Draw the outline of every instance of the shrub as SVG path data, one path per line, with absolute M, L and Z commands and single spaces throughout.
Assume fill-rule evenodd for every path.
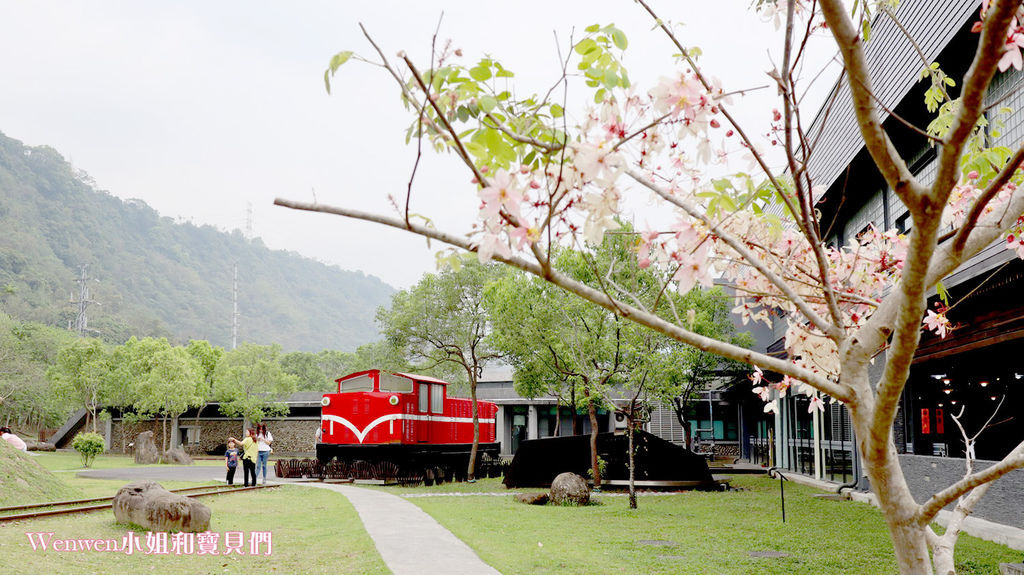
M 105 450 L 105 440 L 101 435 L 91 432 L 81 433 L 76 435 L 72 442 L 72 447 L 80 453 L 82 461 L 84 467 L 89 467 L 96 456 Z

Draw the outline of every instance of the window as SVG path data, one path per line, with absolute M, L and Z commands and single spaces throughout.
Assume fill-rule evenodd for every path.
M 431 412 L 438 414 L 443 413 L 443 409 L 444 385 L 435 384 L 431 386 Z
M 380 372 L 379 388 L 381 392 L 412 393 L 413 389 L 413 381 L 407 378 L 384 372 Z
M 361 392 L 368 392 L 373 391 L 373 379 L 367 374 L 340 382 L 340 393 Z
M 429 393 L 430 385 L 426 383 L 419 383 L 418 404 L 418 408 L 421 413 L 425 413 L 428 412 L 429 398 Z
M 180 443 L 183 445 L 196 445 L 199 443 L 200 431 L 200 427 L 190 426 L 182 426 L 179 428 L 180 434 Z

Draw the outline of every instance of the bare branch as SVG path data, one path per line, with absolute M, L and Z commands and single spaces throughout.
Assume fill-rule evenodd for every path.
M 921 187 L 909 170 L 883 129 L 873 105 L 870 77 L 859 33 L 847 15 L 847 9 L 841 0 L 821 0 L 820 6 L 841 53 L 850 79 L 849 85 L 860 130 L 869 153 L 889 185 L 912 211 L 916 209 L 917 199 L 922 193 Z
M 956 483 L 934 495 L 924 504 L 914 518 L 919 525 L 926 525 L 931 522 L 937 513 L 946 506 L 973 489 L 991 482 L 1016 469 L 1024 466 L 1024 440 L 999 462 L 982 471 L 968 475 Z

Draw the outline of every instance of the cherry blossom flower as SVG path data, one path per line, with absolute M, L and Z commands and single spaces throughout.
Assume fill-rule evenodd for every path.
M 823 413 L 825 408 L 824 403 L 818 395 L 814 395 L 810 398 L 810 402 L 808 408 L 808 413 L 812 413 L 816 410 Z
M 515 187 L 516 182 L 511 173 L 501 168 L 490 180 L 490 185 L 480 190 L 478 194 L 483 204 L 480 211 L 480 216 L 486 220 L 496 217 L 502 208 L 517 219 L 521 217 L 520 212 L 520 205 L 523 199 L 523 192 Z
M 943 339 L 946 335 L 950 322 L 944 313 L 936 313 L 932 310 L 927 310 L 927 316 L 923 321 L 924 324 L 929 330 L 933 331 Z

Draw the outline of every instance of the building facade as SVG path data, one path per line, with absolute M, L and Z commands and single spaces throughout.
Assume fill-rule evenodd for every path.
M 982 468 L 1003 457 L 1024 438 L 1024 320 L 1024 304 L 1017 295 L 1024 275 L 1024 264 L 999 241 L 980 252 L 942 281 L 953 307 L 946 313 L 955 328 L 944 338 L 924 332 L 902 397 L 893 435 L 907 479 L 918 498 L 932 494 L 964 476 L 965 446 L 953 415 L 957 416 L 971 435 L 982 429 L 1000 406 L 988 429 L 979 437 L 975 454 Z M 885 111 L 889 110 L 914 126 L 926 127 L 932 118 L 923 105 L 928 82 L 917 82 L 924 63 L 908 36 L 914 38 L 927 62 L 937 61 L 950 77 L 960 79 L 969 65 L 979 38 L 971 29 L 981 3 L 973 0 L 917 0 L 900 3 L 894 14 L 906 33 L 883 13 L 873 21 L 871 39 L 866 46 L 866 55 L 884 128 L 916 177 L 926 186 L 934 181 L 938 149 L 923 136 Z M 832 90 L 840 92 L 828 114 L 820 112 L 808 132 L 816 143 L 808 167 L 816 184 L 827 190 L 818 204 L 823 228 L 832 230 L 826 240 L 833 245 L 848 245 L 869 226 L 908 232 L 911 222 L 907 210 L 876 169 L 861 140 L 846 84 L 838 82 Z M 751 459 L 870 490 L 863 476 L 848 416 L 841 405 L 832 405 L 822 414 L 808 414 L 805 397 L 787 397 L 768 427 L 752 421 L 754 431 L 749 438 Z M 991 139 L 996 145 L 1017 149 L 1024 139 L 1024 75 L 1012 68 L 996 76 L 985 99 Z M 1024 492 L 1024 471 L 1016 471 L 995 483 L 991 502 L 982 504 L 976 515 L 1024 528 L 1024 500 L 1007 494 Z M 885 362 L 884 353 L 875 359 L 870 377 L 877 382 Z M 781 351 L 780 336 L 768 339 L 767 351 Z M 937 305 L 940 296 L 934 294 L 928 304 Z M 999 113 L 1003 107 L 1013 110 L 1008 114 Z

